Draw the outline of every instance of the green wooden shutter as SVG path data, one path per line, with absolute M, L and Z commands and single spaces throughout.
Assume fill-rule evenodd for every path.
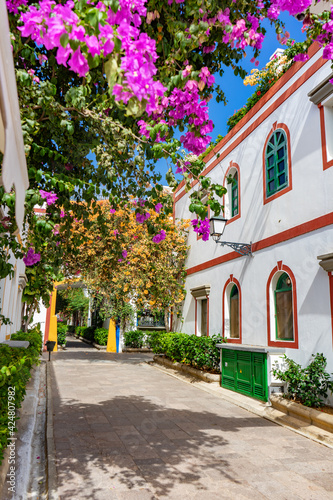
M 251 353 L 244 351 L 237 351 L 237 376 L 236 387 L 237 391 L 252 396 L 252 381 L 251 358 Z
M 236 351 L 226 349 L 222 349 L 222 386 L 232 389 L 236 389 L 235 372 L 236 374 Z
M 252 353 L 252 361 L 253 383 L 253 397 L 266 401 L 267 401 L 267 357 L 266 353 Z
M 222 362 L 221 385 L 226 388 L 267 402 L 268 397 L 267 374 L 267 354 L 244 351 L 222 349 Z

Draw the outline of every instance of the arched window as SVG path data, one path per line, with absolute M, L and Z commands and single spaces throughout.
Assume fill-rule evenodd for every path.
M 240 206 L 241 202 L 240 197 L 240 171 L 239 166 L 235 162 L 231 161 L 225 175 L 223 184 L 227 191 L 224 197 L 223 203 L 224 205 L 224 215 L 229 221 L 238 219 L 240 216 Z
M 238 288 L 235 284 L 233 286 L 230 293 L 230 338 L 235 339 L 239 339 L 239 295 Z
M 269 346 L 275 346 L 293 348 L 298 349 L 298 316 L 296 279 L 291 269 L 278 260 L 276 267 L 271 272 L 267 281 L 266 294 L 267 316 L 267 341 Z
M 281 340 L 294 341 L 293 324 L 293 314 L 292 291 L 292 283 L 288 273 L 284 273 L 279 277 L 274 294 L 275 296 L 275 307 L 276 329 L 276 339 Z
M 238 174 L 237 169 L 232 178 L 231 185 L 231 217 L 238 215 Z
M 287 186 L 288 186 L 288 150 L 287 137 L 285 131 L 281 129 L 277 129 L 270 136 L 266 147 L 265 154 L 266 193 L 267 198 L 273 195 Z
M 242 325 L 241 302 L 241 289 L 240 284 L 237 279 L 230 275 L 230 277 L 225 284 L 222 295 L 222 335 L 229 340 L 227 342 L 242 344 Z

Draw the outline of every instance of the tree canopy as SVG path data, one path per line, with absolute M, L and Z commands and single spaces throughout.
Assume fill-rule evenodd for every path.
M 131 306 L 135 306 L 136 310 L 145 309 L 163 311 L 166 319 L 172 311 L 176 312 L 185 295 L 184 284 L 186 275 L 185 262 L 188 248 L 186 243 L 189 221 L 178 221 L 174 223 L 171 217 L 163 213 L 161 204 L 146 212 L 147 220 L 143 221 L 140 213 L 135 212 L 135 207 L 144 201 L 131 200 L 125 207 L 116 210 L 111 208 L 108 201 L 99 201 L 100 213 L 105 218 L 102 226 L 97 215 L 92 212 L 89 218 L 89 227 L 85 227 L 83 219 L 73 222 L 73 231 L 68 240 L 62 243 L 65 249 L 64 258 L 66 275 L 70 276 L 79 275 L 90 291 L 91 295 L 102 310 L 103 316 L 125 319 L 130 316 Z M 157 217 L 163 222 L 163 229 L 152 238 L 148 229 L 150 224 L 154 224 Z M 121 254 L 117 251 L 119 237 L 121 241 Z M 82 242 L 78 247 L 77 241 Z
M 173 210 L 163 191 L 161 177 L 154 166 L 158 159 L 166 156 L 175 167 L 167 173 L 167 180 L 172 189 L 178 185 L 174 173 L 182 173 L 189 188 L 194 177 L 200 181 L 208 195 L 205 203 L 194 193 L 190 209 L 195 215 L 192 226 L 207 239 L 207 204 L 216 215 L 220 213 L 224 188 L 200 176 L 205 166 L 200 156 L 210 143 L 213 124 L 208 115 L 208 102 L 214 91 L 218 102 L 226 100 L 223 89 L 216 85 L 214 75 L 223 73 L 226 67 L 232 67 L 235 74 L 245 77 L 241 59 L 250 52 L 255 66 L 266 32 L 262 22 L 268 18 L 281 43 L 286 43 L 289 36 L 279 18 L 281 12 L 286 11 L 291 15 L 304 15 L 303 25 L 308 36 L 294 60 L 307 60 L 306 50 L 314 40 L 323 46 L 325 59 L 333 59 L 333 22 L 330 7 L 318 16 L 309 11 L 313 0 L 184 0 L 83 0 L 53 1 L 7 0 L 13 52 L 30 186 L 26 196 L 26 226 L 29 230 L 25 245 L 17 242 L 14 212 L 15 192 L 7 193 L 0 187 L 0 202 L 3 212 L 0 252 L 0 279 L 13 273 L 7 248 L 17 257 L 26 259 L 28 280 L 25 299 L 31 304 L 41 297 L 47 302 L 53 279 L 62 271 L 63 248 L 62 241 L 73 237 L 73 221 L 80 220 L 87 229 L 92 212 L 106 235 L 107 228 L 98 199 L 106 198 L 115 210 L 122 210 L 130 199 L 144 200 L 144 206 L 137 205 L 134 212 L 144 219 L 159 202 L 163 205 L 164 217 Z M 158 215 L 146 225 L 151 240 L 164 237 L 163 218 Z M 115 244 L 115 254 L 120 257 L 126 237 L 121 233 Z M 33 207 L 45 203 L 47 208 L 44 215 L 36 214 Z M 179 140 L 175 132 L 179 130 L 182 134 Z M 77 235 L 79 248 L 82 235 Z

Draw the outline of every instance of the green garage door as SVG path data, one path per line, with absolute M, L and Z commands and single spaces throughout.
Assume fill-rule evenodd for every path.
M 222 349 L 222 368 L 221 385 L 224 387 L 260 400 L 267 401 L 267 353 L 260 353 L 227 349 Z

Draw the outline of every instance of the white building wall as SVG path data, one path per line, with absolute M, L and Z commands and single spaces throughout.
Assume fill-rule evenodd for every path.
M 187 294 L 183 305 L 183 319 L 176 324 L 176 330 L 191 334 L 195 333 L 195 300 L 189 291 L 197 286 L 210 285 L 209 306 L 209 334 L 222 333 L 222 294 L 225 284 L 232 274 L 238 281 L 241 289 L 242 325 L 242 344 L 267 346 L 267 317 L 266 292 L 268 277 L 279 261 L 290 268 L 296 280 L 298 332 L 298 348 L 286 348 L 286 354 L 304 366 L 310 361 L 312 353 L 322 352 L 328 359 L 328 371 L 333 373 L 332 325 L 328 274 L 319 265 L 318 256 L 333 252 L 333 225 L 312 230 L 306 223 L 333 213 L 333 167 L 323 170 L 323 165 L 319 109 L 309 99 L 307 94 L 331 73 L 329 62 L 320 68 L 294 92 L 295 87 L 306 72 L 321 58 L 320 50 L 273 96 L 257 112 L 238 132 L 229 134 L 229 139 L 218 152 L 221 159 L 208 174 L 213 182 L 222 183 L 231 161 L 237 163 L 240 171 L 240 217 L 226 225 L 222 240 L 231 242 L 254 243 L 254 251 L 251 257 L 240 256 L 229 261 L 232 249 L 217 244 L 212 240 L 205 242 L 197 239 L 197 235 L 191 230 L 188 242 L 191 247 L 187 261 L 188 275 L 186 283 Z M 290 133 L 292 189 L 273 200 L 265 204 L 263 194 L 263 154 L 265 142 L 275 122 L 286 124 Z M 190 193 L 178 198 L 184 192 L 181 188 L 175 195 L 175 218 L 191 218 L 192 214 L 188 210 Z M 266 110 L 271 110 L 267 117 L 258 124 Z M 206 163 L 209 168 L 217 157 L 215 156 Z M 304 233 L 298 236 L 296 227 Z M 277 242 L 266 238 L 277 238 Z M 290 89 L 287 99 L 285 92 Z M 261 245 L 260 249 L 256 249 L 257 244 Z
M 22 287 L 25 283 L 25 265 L 23 261 L 17 260 L 17 262 L 12 256 L 10 260 L 14 267 L 14 275 L 11 280 L 7 275 L 6 279 L 0 280 L 0 313 L 11 320 L 11 324 L 5 325 L 0 323 L 0 342 L 9 339 L 10 335 L 21 329 L 22 297 Z

